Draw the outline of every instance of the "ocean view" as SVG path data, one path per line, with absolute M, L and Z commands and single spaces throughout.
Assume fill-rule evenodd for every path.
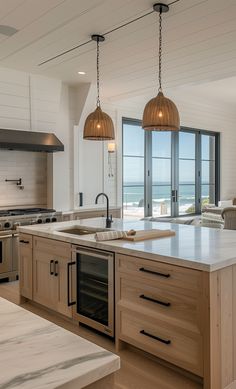
M 140 183 L 124 183 L 123 192 L 123 198 L 124 214 L 127 216 L 134 216 L 136 215 L 142 217 L 144 213 L 143 202 L 144 204 L 144 186 Z M 170 185 L 165 184 L 157 185 L 154 184 L 152 188 L 153 193 L 152 196 L 153 200 L 152 204 L 153 210 L 153 216 L 165 216 L 170 215 L 171 207 L 171 189 Z M 179 186 L 179 214 L 186 214 L 190 213 L 194 211 L 195 195 L 195 186 L 192 182 L 188 182 Z M 208 202 L 209 196 L 209 185 L 202 185 L 202 200 L 204 200 L 204 203 Z

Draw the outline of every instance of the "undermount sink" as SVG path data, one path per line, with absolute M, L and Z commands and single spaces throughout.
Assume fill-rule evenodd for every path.
M 72 227 L 61 230 L 58 230 L 58 232 L 62 232 L 67 234 L 78 235 L 84 235 L 95 234 L 96 232 L 100 232 L 107 231 L 106 229 L 98 228 L 91 228 L 76 226 L 78 227 Z

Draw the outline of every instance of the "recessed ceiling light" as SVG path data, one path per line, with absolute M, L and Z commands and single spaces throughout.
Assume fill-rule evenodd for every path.
M 0 25 L 0 34 L 2 34 L 6 36 L 10 37 L 19 31 L 15 28 L 11 26 L 5 25 Z
M 87 74 L 83 71 L 78 71 L 78 74 L 80 75 L 84 75 Z

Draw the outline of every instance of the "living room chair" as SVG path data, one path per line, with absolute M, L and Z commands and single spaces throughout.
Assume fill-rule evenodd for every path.
M 221 214 L 224 221 L 224 229 L 236 230 L 236 208 L 234 207 L 228 207 L 224 208 Z

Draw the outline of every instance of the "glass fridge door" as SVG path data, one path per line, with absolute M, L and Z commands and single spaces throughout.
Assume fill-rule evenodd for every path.
M 94 257 L 93 255 L 87 254 L 77 253 L 77 313 L 102 324 L 108 327 L 109 321 L 109 317 L 108 306 L 109 308 L 108 297 L 109 271 L 109 261 L 106 259 Z

